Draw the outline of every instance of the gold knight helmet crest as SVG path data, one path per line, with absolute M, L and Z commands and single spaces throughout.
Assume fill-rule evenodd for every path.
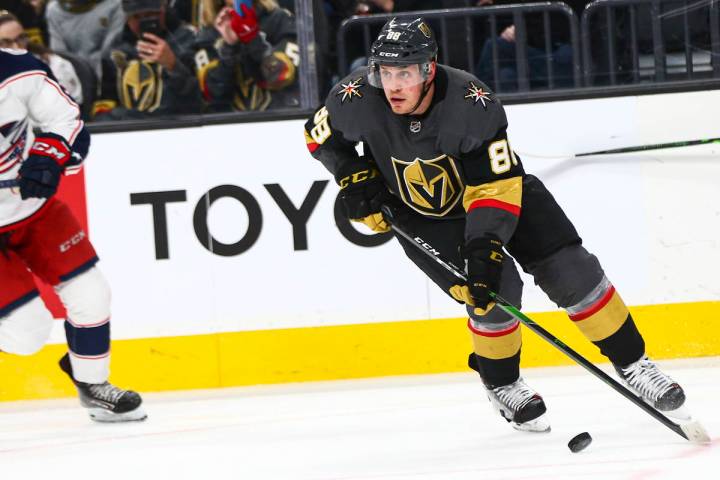
M 120 103 L 127 109 L 145 112 L 151 112 L 157 109 L 161 102 L 163 91 L 162 67 L 158 64 L 137 59 L 129 60 L 122 52 L 115 51 L 111 57 L 115 64 L 120 81 L 118 86 Z
M 462 195 L 463 185 L 454 160 L 445 154 L 436 158 L 428 160 L 417 158 L 411 162 L 404 161 L 392 157 L 392 163 L 396 176 L 398 187 L 401 197 L 406 204 L 423 215 L 436 216 L 444 216 L 453 209 Z
M 432 34 L 430 29 L 428 25 L 424 22 L 423 22 L 418 26 L 419 30 L 428 38 L 431 38 Z

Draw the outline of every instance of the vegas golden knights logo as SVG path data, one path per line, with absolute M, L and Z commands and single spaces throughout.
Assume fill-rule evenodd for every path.
M 158 64 L 135 59 L 128 60 L 124 53 L 115 50 L 110 56 L 117 67 L 118 91 L 120 103 L 127 109 L 142 112 L 152 112 L 160 106 L 163 92 L 162 67 Z
M 454 160 L 446 155 L 443 155 L 434 159 L 428 160 L 417 158 L 411 162 L 402 161 L 393 157 L 392 161 L 400 193 L 404 202 L 415 210 L 425 215 L 436 216 L 444 216 L 455 206 L 462 195 L 463 185 L 457 170 Z
M 266 111 L 272 100 L 272 96 L 269 91 L 260 87 L 253 78 L 245 75 L 240 65 L 235 68 L 235 88 L 233 102 L 236 109 L 240 111 Z

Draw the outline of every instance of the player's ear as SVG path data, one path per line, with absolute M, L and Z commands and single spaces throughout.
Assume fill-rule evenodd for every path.
M 434 80 L 436 73 L 437 67 L 437 63 L 436 61 L 432 61 L 430 64 L 430 72 L 428 77 L 430 82 L 432 82 Z

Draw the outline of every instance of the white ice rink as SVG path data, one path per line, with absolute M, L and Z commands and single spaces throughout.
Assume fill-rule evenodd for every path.
M 148 422 L 123 425 L 100 425 L 91 423 L 75 400 L 0 403 L 0 477 L 4 479 L 139 479 L 347 480 L 362 479 L 387 480 L 523 480 L 548 479 L 699 480 L 720 478 L 720 358 L 661 362 L 669 373 L 684 385 L 694 417 L 702 421 L 714 442 L 708 446 L 693 446 L 579 367 L 525 370 L 527 382 L 542 393 L 548 405 L 553 431 L 548 434 L 517 433 L 491 411 L 475 374 L 419 376 L 145 395 Z M 568 439 L 587 430 L 595 440 L 585 451 L 574 455 L 567 448 Z

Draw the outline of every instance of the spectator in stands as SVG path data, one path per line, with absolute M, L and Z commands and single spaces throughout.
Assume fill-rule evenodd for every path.
M 168 0 L 168 5 L 169 9 L 173 10 L 178 19 L 198 29 L 200 28 L 200 21 L 202 9 L 202 4 L 201 0 Z
M 165 0 L 122 0 L 122 6 L 127 16 L 127 21 L 120 41 L 103 60 L 101 99 L 95 103 L 93 111 L 95 120 L 111 120 L 138 119 L 168 115 L 198 113 L 202 106 L 197 81 L 192 70 L 192 47 L 195 41 L 194 30 L 178 20 L 173 11 L 166 8 Z
M 28 50 L 49 66 L 53 74 L 62 87 L 80 104 L 84 101 L 81 83 L 71 62 L 42 45 L 30 41 L 30 37 L 23 27 L 18 18 L 13 14 L 3 10 L 0 14 L 0 48 L 20 49 Z
M 83 57 L 89 61 L 96 73 L 100 78 L 102 57 L 108 54 L 113 44 L 117 42 L 125 21 L 121 6 L 120 0 L 51 0 L 47 7 L 46 14 L 50 40 L 50 47 L 56 52 L 66 52 Z
M 270 108 L 299 107 L 297 68 L 300 61 L 295 19 L 291 13 L 278 7 L 274 0 L 236 0 L 234 7 L 231 0 L 203 0 L 203 27 L 198 36 L 195 59 L 197 74 L 203 95 L 210 111 L 225 111 L 233 109 L 240 111 L 263 111 Z
M 516 27 L 509 16 L 499 16 L 497 24 L 500 35 L 494 39 L 487 39 L 484 44 L 476 68 L 476 73 L 480 79 L 499 92 L 517 91 L 518 87 L 518 79 L 516 49 Z M 543 88 L 548 86 L 547 54 L 545 47 L 545 32 L 541 13 L 529 13 L 524 15 L 525 23 L 529 82 L 531 88 Z M 551 54 L 554 88 L 573 87 L 573 56 L 568 25 L 564 17 L 551 15 L 551 30 L 546 34 L 551 35 Z M 514 4 L 523 3 L 516 0 L 479 0 L 477 6 Z M 499 84 L 495 84 L 492 53 L 493 42 L 497 48 L 498 62 L 498 78 Z M 565 1 L 579 13 L 589 1 L 585 0 Z
M 47 25 L 45 17 L 45 0 L 3 0 L 0 4 L 0 10 L 5 10 L 14 15 L 22 25 L 29 41 L 33 44 L 40 45 L 48 45 L 48 38 Z
M 388 13 L 395 12 L 407 12 L 423 10 L 431 10 L 448 8 L 446 0 L 361 0 L 357 2 L 356 14 L 363 14 Z

